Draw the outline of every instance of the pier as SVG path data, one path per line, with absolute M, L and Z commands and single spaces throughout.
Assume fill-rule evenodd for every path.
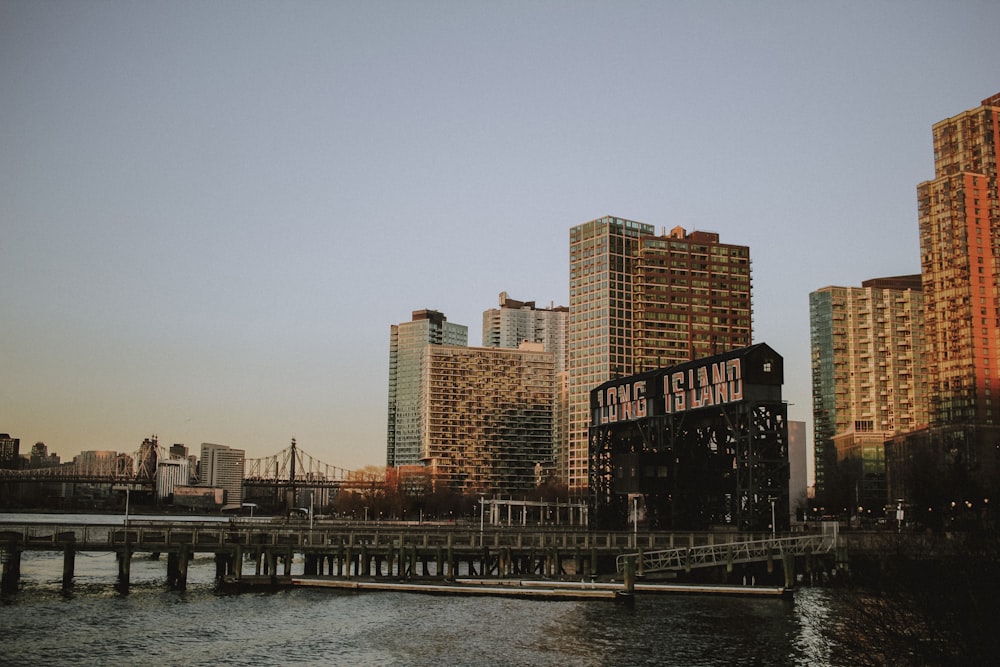
M 744 583 L 751 571 L 750 581 L 794 587 L 797 573 L 845 571 L 853 557 L 895 558 L 940 552 L 928 547 L 927 535 L 886 533 L 803 533 L 778 536 L 727 531 L 675 532 L 592 531 L 582 528 L 452 525 L 444 524 L 319 522 L 234 519 L 216 522 L 132 520 L 126 525 L 0 523 L 1 592 L 14 593 L 20 586 L 22 553 L 34 551 L 63 552 L 62 588 L 72 590 L 76 557 L 81 552 L 115 552 L 117 589 L 128 592 L 132 560 L 138 552 L 165 557 L 165 586 L 177 590 L 186 589 L 188 564 L 196 554 L 214 556 L 216 580 L 235 586 L 320 585 L 358 590 L 415 584 L 449 586 L 440 592 L 458 592 L 457 586 L 501 586 L 511 592 L 510 582 L 545 581 L 544 590 L 560 590 L 555 582 L 590 582 L 592 590 L 602 590 L 596 585 L 613 583 L 619 588 L 628 581 L 628 564 L 631 560 L 633 591 L 682 592 L 676 585 L 709 583 L 723 585 Z M 581 595 L 586 586 L 561 587 Z M 519 594 L 535 595 L 522 584 Z

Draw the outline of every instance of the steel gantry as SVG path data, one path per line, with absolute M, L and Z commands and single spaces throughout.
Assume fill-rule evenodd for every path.
M 789 498 L 788 482 L 787 407 L 781 398 L 782 358 L 764 343 L 680 365 L 610 381 L 594 390 L 591 397 L 592 423 L 590 430 L 590 485 L 593 527 L 619 529 L 642 522 L 652 530 L 698 530 L 721 524 L 745 530 L 787 529 Z

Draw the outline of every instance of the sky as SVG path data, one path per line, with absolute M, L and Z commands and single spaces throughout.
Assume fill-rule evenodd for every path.
M 156 434 L 161 445 L 213 442 L 245 449 L 248 459 L 275 455 L 295 438 L 300 449 L 326 464 L 350 469 L 385 464 L 389 329 L 418 309 L 433 308 L 469 328 L 470 345 L 480 345 L 483 311 L 498 306 L 498 293 L 544 305 L 568 305 L 569 228 L 608 214 L 655 225 L 718 232 L 723 242 L 751 246 L 755 342 L 765 342 L 784 356 L 789 419 L 811 423 L 808 294 L 822 287 L 920 271 L 916 186 L 933 177 L 931 126 L 1000 91 L 997 43 L 1000 4 L 994 1 L 660 2 L 605 1 L 405 2 L 0 0 L 0 430 L 20 439 L 23 452 L 40 440 L 66 460 L 86 449 L 137 450 L 143 439 Z

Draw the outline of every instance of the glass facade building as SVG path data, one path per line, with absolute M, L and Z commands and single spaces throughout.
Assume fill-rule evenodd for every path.
M 388 391 L 387 437 L 387 465 L 391 467 L 421 464 L 424 422 L 421 408 L 422 370 L 421 366 L 426 346 L 431 345 L 468 346 L 468 330 L 466 326 L 448 322 L 442 313 L 431 310 L 420 310 L 412 312 L 412 321 L 390 326 L 389 386 Z
M 565 371 L 569 311 L 569 307 L 552 305 L 548 308 L 538 308 L 535 301 L 520 301 L 509 298 L 507 292 L 501 292 L 499 296 L 499 307 L 483 311 L 482 347 L 518 348 L 523 342 L 538 343 L 542 344 L 544 350 L 555 354 L 556 373 Z
M 825 287 L 809 295 L 816 494 L 821 497 L 836 490 L 838 466 L 844 472 L 839 495 L 855 505 L 882 507 L 885 503 L 885 472 L 882 452 L 874 453 L 874 445 L 897 433 L 910 431 L 927 423 L 927 389 L 924 354 L 923 298 L 920 275 L 866 280 L 861 287 Z
M 570 228 L 569 402 L 569 445 L 565 454 L 557 463 L 557 472 L 574 492 L 587 488 L 589 461 L 590 391 L 613 377 L 628 375 L 632 370 L 632 306 L 633 302 L 632 283 L 634 266 L 640 239 L 654 234 L 654 226 L 611 216 L 598 219 Z

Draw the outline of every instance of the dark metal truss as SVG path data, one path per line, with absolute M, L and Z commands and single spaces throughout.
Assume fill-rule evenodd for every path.
M 630 498 L 640 497 L 650 530 L 696 530 L 715 525 L 729 525 L 742 530 L 768 530 L 774 517 L 777 529 L 788 528 L 788 458 L 786 404 L 779 402 L 760 403 L 742 402 L 710 409 L 650 417 L 639 420 L 604 425 L 590 428 L 590 464 L 591 526 L 600 529 L 623 529 L 629 526 Z

